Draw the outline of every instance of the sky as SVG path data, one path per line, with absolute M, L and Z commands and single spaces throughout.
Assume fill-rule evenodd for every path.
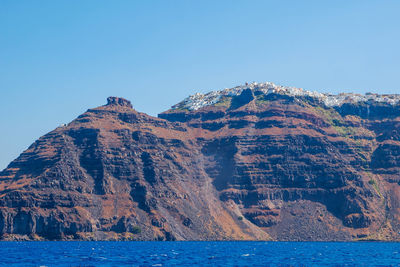
M 355 92 L 400 93 L 399 79 L 400 67 L 400 1 L 379 0 L 293 1 L 220 0 L 216 1 L 166 0 L 112 0 L 37 0 L 0 0 L 0 170 L 5 167 L 39 137 L 54 129 L 61 124 L 69 122 L 88 109 L 105 104 L 107 96 L 118 96 L 130 99 L 136 110 L 155 116 L 192 94 L 233 87 L 248 82 L 261 82 L 270 81 L 280 85 L 300 87 L 309 90 L 334 93 L 344 92 Z

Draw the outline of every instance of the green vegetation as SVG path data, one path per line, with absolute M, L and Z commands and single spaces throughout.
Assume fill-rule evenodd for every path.
M 350 126 L 345 126 L 346 124 L 343 118 L 337 111 L 332 108 L 324 108 L 320 106 L 315 107 L 315 108 L 326 120 L 337 132 L 340 136 L 349 138 L 353 140 L 353 142 L 357 142 L 358 141 L 358 145 L 362 143 L 358 140 L 354 140 L 353 136 L 358 135 L 359 133 L 359 128 Z
M 357 134 L 357 129 L 353 127 L 338 126 L 334 125 L 333 126 L 335 129 L 341 136 L 346 137 L 350 137 Z
M 366 165 L 370 159 L 370 153 L 365 148 L 366 146 L 371 145 L 367 139 L 359 139 L 355 137 L 363 137 L 365 136 L 374 137 L 374 133 L 362 127 L 357 127 L 347 126 L 346 120 L 355 121 L 359 119 L 357 116 L 346 116 L 344 119 L 334 108 L 325 108 L 321 106 L 317 106 L 313 108 L 325 119 L 325 121 L 333 127 L 338 134 L 338 135 L 345 138 L 350 142 L 352 142 L 352 150 L 358 155 L 360 160 Z
M 265 96 L 263 95 L 260 95 L 256 96 L 256 103 L 258 104 L 265 105 L 270 103 L 270 101 L 265 99 Z
M 229 108 L 231 105 L 232 97 L 224 96 L 222 96 L 218 102 L 213 105 L 217 107 L 219 106 Z
M 142 233 L 141 232 L 141 228 L 138 226 L 133 226 L 131 232 L 131 233 L 136 234 Z
M 335 127 L 343 124 L 343 119 L 339 113 L 335 110 L 332 108 L 324 108 L 320 106 L 318 106 L 314 108 L 326 119 L 328 123 Z
M 373 178 L 371 177 L 369 181 L 367 182 L 371 185 L 372 185 L 378 195 L 382 198 L 383 198 L 383 196 L 380 191 L 377 181 Z M 373 174 L 369 174 L 370 176 Z
M 189 109 L 187 108 L 182 105 L 182 106 L 176 108 L 172 111 L 189 111 Z
M 244 219 L 243 216 L 239 216 L 238 219 L 240 221 L 242 221 Z

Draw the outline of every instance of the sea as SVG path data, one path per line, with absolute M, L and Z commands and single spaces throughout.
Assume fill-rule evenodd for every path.
M 224 242 L 194 242 L 188 241 L 174 242 L 91 242 L 65 241 L 67 242 L 0 242 L 0 266 L 7 266 L 400 266 L 400 243 L 366 242 L 254 242 L 250 241 Z

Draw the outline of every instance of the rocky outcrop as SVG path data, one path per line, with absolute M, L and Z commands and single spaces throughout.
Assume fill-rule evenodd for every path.
M 107 105 L 123 106 L 124 107 L 133 108 L 133 107 L 130 101 L 123 98 L 113 97 L 108 97 L 107 100 Z
M 0 237 L 5 240 L 65 240 L 69 239 L 90 240 L 363 240 L 398 240 L 400 228 L 399 218 L 400 188 L 400 128 L 399 107 L 394 96 L 369 95 L 364 97 L 323 96 L 291 88 L 275 87 L 268 85 L 256 85 L 193 96 L 155 118 L 134 110 L 130 102 L 122 98 L 111 97 L 107 99 L 107 105 L 89 110 L 67 125 L 60 127 L 40 138 L 0 173 Z

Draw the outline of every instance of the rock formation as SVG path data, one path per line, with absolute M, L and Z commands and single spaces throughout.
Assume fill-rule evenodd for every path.
M 400 240 L 400 104 L 398 95 L 354 94 L 329 95 L 265 83 L 253 84 L 192 96 L 155 118 L 136 111 L 127 99 L 113 97 L 107 98 L 107 105 L 89 110 L 67 125 L 58 128 L 40 138 L 0 173 L 0 237 L 4 240 L 223 240 Z

